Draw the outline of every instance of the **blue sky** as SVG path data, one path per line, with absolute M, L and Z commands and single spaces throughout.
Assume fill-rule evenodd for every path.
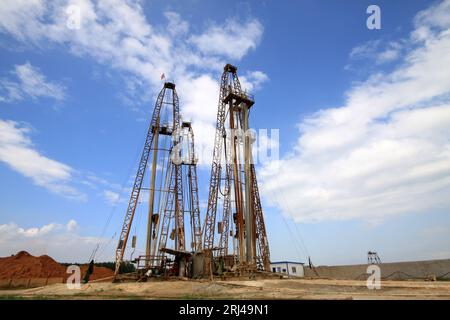
M 130 185 L 142 147 L 156 94 L 161 88 L 161 72 L 176 83 L 184 117 L 192 120 L 199 150 L 212 146 L 221 68 L 228 62 L 237 65 L 241 81 L 257 97 L 251 120 L 254 128 L 280 129 L 280 160 L 258 165 L 258 174 L 273 260 L 305 260 L 308 253 L 316 264 L 364 263 L 367 250 L 376 250 L 384 261 L 450 258 L 450 109 L 449 98 L 450 16 L 450 1 L 375 1 L 381 9 L 381 31 L 366 28 L 367 8 L 373 1 L 280 1 L 251 2 L 187 1 L 103 2 L 81 1 L 3 1 L 0 5 L 0 214 L 0 255 L 8 255 L 24 248 L 35 254 L 48 254 L 62 261 L 87 260 L 98 241 L 103 243 L 98 260 L 112 260 L 117 237 L 115 233 L 122 222 Z M 81 8 L 81 25 L 79 30 L 68 29 L 65 10 L 70 3 Z M 201 201 L 206 202 L 210 167 L 207 161 L 199 169 Z

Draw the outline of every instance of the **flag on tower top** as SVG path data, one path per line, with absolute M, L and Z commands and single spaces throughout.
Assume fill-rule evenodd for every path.
M 165 75 L 163 72 L 161 75 L 161 80 L 165 79 Z

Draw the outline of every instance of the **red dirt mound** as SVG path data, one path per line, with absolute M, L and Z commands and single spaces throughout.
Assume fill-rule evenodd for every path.
M 66 277 L 65 268 L 47 255 L 43 256 L 37 257 L 31 255 L 25 251 L 21 251 L 13 256 L 2 258 L 0 258 L 0 279 L 19 278 L 43 278 L 62 277 Z
M 15 255 L 8 257 L 0 258 L 0 279 L 40 278 L 66 278 L 70 275 L 66 273 L 66 266 L 60 264 L 50 257 L 46 255 L 43 255 L 38 257 L 30 255 L 27 251 L 20 251 Z M 115 273 L 110 269 L 103 267 L 94 267 L 94 271 L 90 278 L 92 280 L 104 278 L 112 276 Z M 83 277 L 84 273 L 87 269 L 87 265 L 81 265 L 81 276 Z

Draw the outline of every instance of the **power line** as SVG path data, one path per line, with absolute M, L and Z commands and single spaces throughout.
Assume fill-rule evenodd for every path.
M 309 252 L 306 246 L 300 231 L 297 223 L 295 223 L 294 215 L 292 213 L 290 209 L 289 204 L 286 200 L 282 193 L 279 193 L 277 188 L 274 188 L 275 191 L 279 194 L 282 199 L 282 203 L 285 203 L 285 210 L 291 218 L 295 227 L 303 249 L 306 254 L 307 257 L 311 257 L 310 256 Z M 280 185 L 279 182 L 278 178 L 279 177 L 275 176 L 276 181 L 278 185 Z M 282 214 L 283 220 L 284 218 Z
M 121 199 L 125 189 L 125 186 L 131 174 L 131 172 L 133 168 L 133 164 L 137 162 L 137 159 L 139 155 L 140 147 L 139 145 L 136 149 L 134 157 L 134 161 L 130 163 L 128 170 L 128 172 L 121 186 L 121 190 L 119 194 L 119 196 L 116 202 L 114 203 L 112 208 L 100 235 L 99 239 L 102 239 L 105 234 L 108 227 L 112 218 L 113 217 L 118 206 L 119 200 Z M 98 251 L 102 246 L 102 242 L 103 241 L 99 240 L 96 245 L 92 252 L 88 261 L 90 261 L 94 259 Z M 113 237 L 115 237 L 117 230 L 113 233 Z M 108 246 L 112 240 L 111 238 L 108 242 Z M 105 252 L 103 248 L 102 253 Z

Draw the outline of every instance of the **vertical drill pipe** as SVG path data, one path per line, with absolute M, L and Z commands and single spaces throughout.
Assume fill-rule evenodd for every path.
M 225 180 L 223 208 L 222 215 L 223 231 L 220 235 L 219 246 L 219 256 L 224 256 L 228 255 L 228 247 L 229 229 L 229 225 L 231 205 L 231 193 L 230 189 L 231 189 L 230 183 L 232 174 L 232 168 L 231 164 L 227 163 L 225 167 Z M 226 156 L 229 162 L 232 156 Z
M 254 219 L 252 195 L 252 184 L 250 163 L 251 161 L 251 148 L 250 139 L 248 135 L 248 106 L 244 104 L 243 107 L 243 120 L 244 142 L 244 165 L 245 187 L 245 214 L 246 242 L 246 257 L 247 263 L 252 264 L 256 263 L 255 250 L 256 252 L 256 245 L 254 229 L 255 219 Z
M 157 119 L 157 125 L 154 129 L 154 142 L 153 151 L 152 168 L 150 185 L 149 200 L 148 216 L 147 231 L 146 254 L 145 266 L 148 267 L 150 262 L 149 260 L 151 247 L 152 231 L 152 219 L 154 208 L 155 183 L 156 170 L 158 151 L 159 145 L 158 147 L 159 135 L 159 118 Z
M 194 244 L 194 250 L 200 250 L 201 240 L 202 234 L 200 216 L 200 212 L 198 192 L 198 183 L 196 167 L 195 149 L 194 138 L 194 134 L 191 126 L 190 125 L 188 138 L 190 143 L 190 149 L 189 147 L 190 154 L 190 158 L 189 171 L 188 175 L 190 188 L 191 206 L 192 226 L 193 231 L 192 235 Z
M 165 254 L 161 250 L 167 246 L 167 238 L 169 230 L 171 223 L 172 216 L 174 215 L 175 209 L 175 205 L 174 201 L 175 195 L 174 186 L 175 188 L 175 181 L 174 164 L 170 162 L 168 170 L 169 179 L 168 183 L 167 196 L 165 199 L 165 204 L 164 213 L 162 218 L 161 227 L 158 246 L 158 250 L 161 254 L 162 260 Z
M 159 204 L 158 213 L 159 211 L 159 217 L 156 224 L 154 228 L 156 230 L 156 234 L 153 243 L 152 241 L 151 256 L 152 266 L 155 266 L 156 263 L 160 263 L 156 260 L 158 253 L 157 245 L 160 243 L 162 237 L 164 236 L 163 233 L 164 228 L 168 229 L 165 224 L 167 219 L 166 216 L 168 204 L 170 183 L 171 181 L 171 172 L 172 168 L 170 158 L 169 156 L 167 159 L 166 174 L 164 178 L 164 189 L 162 199 Z
M 242 197 L 241 186 L 239 178 L 239 174 L 236 145 L 236 138 L 234 130 L 235 129 L 234 120 L 234 113 L 232 103 L 230 99 L 229 108 L 230 123 L 231 135 L 231 145 L 233 165 L 234 177 L 234 183 L 236 206 L 236 211 L 239 229 L 239 240 L 238 244 L 239 248 L 239 261 L 241 262 L 246 261 L 245 257 L 244 236 L 244 222 L 242 208 Z
M 174 164 L 175 168 L 175 215 L 176 227 L 175 231 L 176 239 L 176 250 L 185 250 L 184 219 L 183 178 L 182 171 L 181 163 L 179 164 Z M 178 144 L 180 144 L 181 125 L 180 121 L 179 104 L 179 100 L 175 88 L 173 90 L 173 125 L 175 137 L 174 148 L 178 158 L 180 150 Z

